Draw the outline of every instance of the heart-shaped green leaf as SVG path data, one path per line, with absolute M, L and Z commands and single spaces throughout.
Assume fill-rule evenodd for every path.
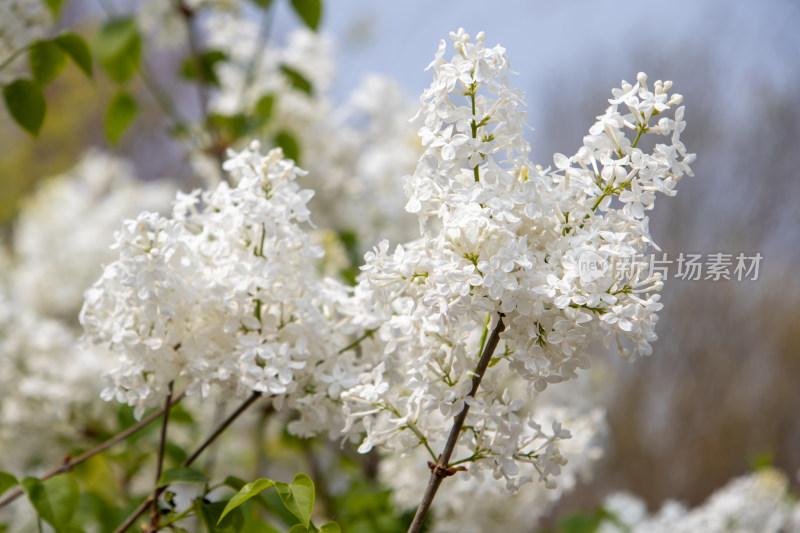
M 33 506 L 41 518 L 52 526 L 57 533 L 68 531 L 69 523 L 76 511 L 80 497 L 80 490 L 77 483 L 70 476 L 62 474 L 53 477 L 43 482 L 36 478 L 29 477 L 22 480 L 22 486 Z
M 34 136 L 38 135 L 46 114 L 46 100 L 40 88 L 30 80 L 18 79 L 3 87 L 3 97 L 7 108 L 13 119 L 24 129 Z
M 307 475 L 298 472 L 295 476 L 291 484 L 279 482 L 275 482 L 275 486 L 282 501 L 287 509 L 299 519 L 304 526 L 309 527 L 310 520 L 313 508 L 315 494 L 313 482 Z
M 87 77 L 91 78 L 93 74 L 91 51 L 84 39 L 75 33 L 65 33 L 55 38 L 53 42 L 60 47 L 62 51 L 68 55 Z
M 57 44 L 52 41 L 37 41 L 31 45 L 29 52 L 29 63 L 34 79 L 39 85 L 43 87 L 55 78 L 64 68 L 66 61 L 65 53 Z

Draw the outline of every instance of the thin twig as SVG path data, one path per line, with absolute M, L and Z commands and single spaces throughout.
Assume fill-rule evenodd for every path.
M 199 103 L 200 114 L 205 124 L 207 120 L 207 114 L 209 97 L 206 85 L 207 80 L 204 77 L 204 66 L 200 51 L 200 45 L 194 21 L 195 19 L 195 12 L 187 5 L 185 1 L 181 0 L 177 4 L 177 9 L 183 20 L 186 27 L 187 37 L 189 52 L 195 64 Z
M 119 433 L 97 446 L 76 457 L 63 462 L 60 466 L 49 471 L 39 478 L 42 482 L 56 475 L 69 472 L 73 468 L 109 448 L 115 444 L 124 440 L 150 424 L 163 414 L 166 406 L 155 411 L 136 424 Z M 23 490 L 18 488 L 8 494 L 0 500 L 0 509 L 23 494 Z M 171 406 L 175 406 L 185 395 L 185 390 L 172 399 Z
M 9 65 L 21 54 L 31 48 L 30 44 L 22 47 L 16 50 L 5 60 L 0 64 L 0 72 L 4 69 Z
M 210 99 L 205 70 L 206 66 L 203 61 L 200 41 L 196 26 L 196 12 L 183 0 L 178 0 L 177 9 L 183 19 L 186 26 L 189 52 L 195 64 L 196 76 L 195 80 L 198 92 L 200 117 L 203 125 L 210 137 L 210 147 L 207 151 L 213 155 L 221 168 L 224 161 L 225 150 L 221 147 L 218 131 L 209 120 L 209 103 Z
M 207 447 L 222 433 L 251 405 L 262 396 L 261 392 L 256 391 L 239 407 L 225 420 L 221 423 L 209 437 L 181 464 L 185 467 L 190 466 Z M 138 518 L 145 513 L 150 505 L 157 500 L 161 493 L 165 490 L 166 486 L 156 488 L 154 492 L 143 501 L 140 505 L 113 533 L 123 533 L 135 523 Z
M 162 422 L 156 466 L 155 485 L 157 487 L 160 479 L 163 467 L 163 463 L 167 437 L 167 429 L 169 418 L 169 413 L 165 409 L 165 413 L 162 418 Z M 150 531 L 156 531 L 158 528 L 158 520 L 159 518 L 157 502 L 157 498 L 153 498 L 150 522 Z M 173 381 L 169 382 L 167 396 L 165 402 L 165 406 L 170 405 L 171 398 L 173 390 Z
M 432 466 L 430 480 L 410 527 L 407 533 L 418 533 L 421 529 L 426 515 L 432 503 L 436 493 L 443 479 L 449 475 L 448 464 L 454 450 L 470 408 L 469 402 L 465 402 L 463 409 L 456 417 L 444 449 L 436 464 Z M 491 334 L 476 368 L 471 391 L 467 397 L 471 399 L 475 396 L 495 350 L 499 342 L 500 335 L 505 329 L 502 312 L 499 316 L 498 322 Z
M 256 47 L 247 65 L 245 73 L 245 78 L 240 91 L 239 98 L 240 107 L 245 108 L 247 92 L 255 79 L 255 75 L 260 66 L 263 56 L 266 51 L 271 32 L 275 9 L 274 5 L 271 5 L 263 14 Z

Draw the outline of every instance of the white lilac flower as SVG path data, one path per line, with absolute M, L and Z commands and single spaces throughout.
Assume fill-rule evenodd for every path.
M 602 522 L 598 533 L 691 533 L 701 531 L 705 533 L 747 533 L 755 531 L 766 533 L 792 532 L 800 530 L 800 507 L 795 496 L 790 494 L 786 476 L 777 470 L 765 469 L 733 480 L 715 492 L 700 506 L 690 509 L 675 501 L 667 501 L 657 513 L 649 515 L 645 504 L 634 496 L 623 493 L 615 494 L 606 499 L 604 507 L 615 519 Z
M 439 491 L 432 507 L 431 530 L 440 533 L 451 532 L 480 533 L 493 530 L 532 531 L 538 521 L 552 509 L 554 504 L 581 479 L 586 477 L 601 454 L 595 438 L 605 425 L 602 410 L 592 409 L 586 412 L 564 407 L 542 406 L 539 416 L 543 418 L 565 420 L 575 431 L 573 438 L 562 443 L 561 450 L 568 462 L 559 478 L 559 488 L 550 490 L 540 483 L 529 483 L 521 486 L 515 494 L 509 494 L 499 488 L 492 478 L 466 464 L 468 470 L 448 479 L 447 489 Z M 424 450 L 420 449 L 405 457 L 398 454 L 386 455 L 381 461 L 379 479 L 392 490 L 392 498 L 398 508 L 412 512 L 419 503 L 420 487 L 425 484 L 430 472 L 426 465 Z
M 382 237 L 398 243 L 411 237 L 415 225 L 413 217 L 402 211 L 402 182 L 398 177 L 413 170 L 421 150 L 416 134 L 417 127 L 408 120 L 416 111 L 414 102 L 403 94 L 396 83 L 380 76 L 368 76 L 358 85 L 341 106 L 335 106 L 330 91 L 334 73 L 331 40 L 324 35 L 303 28 L 290 33 L 285 45 L 259 43 L 259 22 L 242 15 L 226 14 L 207 19 L 210 46 L 227 54 L 227 60 L 216 65 L 216 72 L 221 84 L 211 92 L 210 108 L 215 112 L 226 115 L 241 113 L 258 116 L 258 103 L 267 96 L 272 103 L 269 119 L 255 133 L 265 145 L 271 145 L 278 134 L 287 133 L 297 141 L 299 148 L 299 163 L 310 173 L 299 178 L 302 185 L 313 189 L 316 193 L 310 204 L 319 226 L 355 236 L 359 256 Z M 311 84 L 308 91 L 296 87 L 288 71 L 299 74 Z
M 34 194 L 23 202 L 19 217 L 14 226 L 14 255 L 12 291 L 16 302 L 45 316 L 57 317 L 74 322 L 81 305 L 83 293 L 101 273 L 101 265 L 112 261 L 115 255 L 109 248 L 113 241 L 113 233 L 122 218 L 132 216 L 143 210 L 166 212 L 176 191 L 174 186 L 166 181 L 144 182 L 137 179 L 130 164 L 123 160 L 96 150 L 89 150 L 76 166 L 62 175 L 51 178 L 41 184 Z
M 103 275 L 87 293 L 81 316 L 86 340 L 109 347 L 119 358 L 117 366 L 105 376 L 107 384 L 103 397 L 137 406 L 137 412 L 163 401 L 169 381 L 187 384 L 189 394 L 209 395 L 212 385 L 221 388 L 220 397 L 242 396 L 254 391 L 289 399 L 289 406 L 300 408 L 303 418 L 294 425 L 297 433 L 320 431 L 338 420 L 329 401 L 351 383 L 342 367 L 349 358 L 336 359 L 337 350 L 347 345 L 346 338 L 334 328 L 335 308 L 346 296 L 345 288 L 333 281 L 317 279 L 314 260 L 320 257 L 321 249 L 311 245 L 303 226 L 309 223 L 307 204 L 313 192 L 301 189 L 294 179 L 302 172 L 277 149 L 263 157 L 256 142 L 249 149 L 233 154 L 224 165 L 236 187 L 223 183 L 213 190 L 178 195 L 170 218 L 147 212 L 125 222 L 115 237 L 119 258 L 105 267 Z
M 575 377 L 577 370 L 591 365 L 586 348 L 595 339 L 617 347 L 624 358 L 650 353 L 662 279 L 642 266 L 641 256 L 653 245 L 645 212 L 652 208 L 656 190 L 671 196 L 695 156 L 687 154 L 679 135 L 684 126 L 680 95 L 668 95 L 671 83 L 656 82 L 651 92 L 644 76 L 613 91 L 609 109 L 598 119 L 575 156 L 554 155 L 555 170 L 538 168 L 528 160 L 530 149 L 522 134 L 527 119 L 522 92 L 509 84 L 509 62 L 503 47 L 487 48 L 483 32 L 473 41 L 463 30 L 450 35 L 454 52 L 450 58 L 443 40 L 432 63 L 433 82 L 421 97 L 419 134 L 426 149 L 413 173 L 406 178 L 407 210 L 418 215 L 421 237 L 390 250 L 386 241 L 367 254 L 350 312 L 354 323 L 373 333 L 363 352 L 375 354 L 373 366 L 346 395 L 350 431 L 358 431 L 360 421 L 367 433 L 362 450 L 378 445 L 399 449 L 427 444 L 440 452 L 454 417 L 468 400 L 471 407 L 459 445 L 479 451 L 474 467 L 493 469 L 511 490 L 531 478 L 511 463 L 526 463 L 535 454 L 540 479 L 550 484 L 562 463 L 555 444 L 570 433 L 557 426 L 540 428 L 533 413 L 519 411 L 525 403 L 508 393 L 508 376 L 524 378 L 530 394 Z M 488 332 L 494 328 L 501 313 L 507 329 L 475 399 L 465 399 Z M 655 140 L 655 148 L 647 152 L 637 145 L 642 135 Z M 659 114 L 658 126 L 649 122 Z

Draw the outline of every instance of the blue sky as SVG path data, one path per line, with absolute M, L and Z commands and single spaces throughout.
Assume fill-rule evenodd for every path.
M 784 71 L 800 57 L 800 38 L 794 26 L 800 15 L 800 1 L 778 0 L 757 2 L 685 0 L 662 2 L 640 2 L 571 0 L 531 1 L 518 0 L 497 2 L 441 0 L 424 2 L 391 2 L 359 0 L 330 0 L 325 3 L 323 27 L 337 42 L 339 76 L 336 87 L 340 94 L 353 87 L 365 72 L 378 72 L 397 78 L 411 95 L 417 94 L 429 83 L 430 75 L 422 70 L 430 62 L 439 40 L 462 25 L 471 34 L 486 31 L 488 44 L 499 43 L 508 49 L 513 69 L 520 73 L 516 83 L 535 98 L 539 87 L 571 70 L 600 70 L 616 81 L 633 78 L 637 70 L 647 70 L 647 62 L 657 62 L 663 55 L 680 54 L 686 62 L 694 59 L 687 49 L 699 49 L 713 57 L 722 72 L 727 72 L 734 84 L 755 76 L 767 82 L 780 82 Z

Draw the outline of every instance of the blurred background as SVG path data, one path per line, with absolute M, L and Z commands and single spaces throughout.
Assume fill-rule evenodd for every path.
M 592 510 L 611 492 L 626 490 L 641 496 L 653 510 L 668 498 L 697 505 L 728 480 L 767 463 L 785 471 L 796 491 L 800 486 L 800 282 L 797 277 L 800 254 L 800 50 L 800 2 L 789 0 L 746 2 L 682 0 L 663 3 L 609 1 L 399 2 L 339 0 L 325 2 L 321 30 L 332 38 L 337 69 L 332 98 L 343 99 L 367 73 L 377 72 L 395 78 L 413 101 L 431 81 L 425 70 L 440 40 L 461 26 L 472 34 L 485 30 L 488 43 L 506 46 L 517 76 L 511 83 L 527 92 L 534 159 L 545 167 L 552 163 L 552 153 L 574 153 L 595 116 L 603 113 L 612 87 L 644 70 L 652 80 L 668 78 L 685 98 L 687 128 L 681 140 L 697 155 L 693 176 L 679 185 L 677 198 L 658 202 L 650 223 L 654 238 L 672 260 L 682 253 L 763 255 L 757 280 L 686 281 L 674 278 L 673 264 L 663 291 L 663 309 L 653 356 L 631 364 L 597 355 L 599 362 L 612 368 L 601 395 L 610 427 L 603 457 L 594 474 L 559 504 L 553 515 Z M 103 107 L 93 105 L 96 99 L 107 100 L 114 90 L 101 77 L 90 83 L 73 68 L 48 87 L 49 116 L 38 141 L 31 140 L 5 117 L 0 122 L 0 224 L 7 230 L 23 197 L 43 178 L 69 168 L 88 144 L 107 147 L 102 130 Z M 145 108 L 117 150 L 133 161 L 143 178 L 170 176 L 192 184 L 191 168 L 164 129 L 159 111 Z M 164 53 L 151 64 L 166 86 L 174 82 L 180 104 L 188 114 L 197 113 L 193 92 L 169 78 L 179 54 Z M 101 13 L 99 5 L 87 0 L 72 0 L 65 5 L 62 21 L 65 26 L 88 25 Z M 286 5 L 278 1 L 271 40 L 280 44 L 298 23 Z

